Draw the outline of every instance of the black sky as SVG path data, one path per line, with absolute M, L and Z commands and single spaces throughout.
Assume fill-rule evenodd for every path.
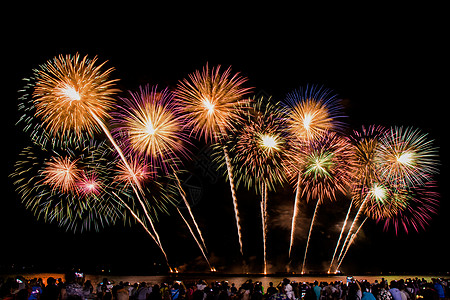
M 75 20 L 72 14 L 60 14 L 55 20 L 55 15 L 44 9 L 17 15 L 5 34 L 3 46 L 3 103 L 7 103 L 4 112 L 4 160 L 0 214 L 2 249 L 0 265 L 3 269 L 24 264 L 45 266 L 80 265 L 89 268 L 105 266 L 118 270 L 151 270 L 152 264 L 164 261 L 155 245 L 137 225 L 130 228 L 119 225 L 96 232 L 79 234 L 67 233 L 53 224 L 45 224 L 36 220 L 20 203 L 8 174 L 12 172 L 17 155 L 30 140 L 14 124 L 18 120 L 17 92 L 22 86 L 21 78 L 28 76 L 33 68 L 59 54 L 98 55 L 100 61 L 108 60 L 108 66 L 116 69 L 112 76 L 120 79 L 120 87 L 123 91 L 136 89 L 139 85 L 147 83 L 173 87 L 178 81 L 206 64 L 229 66 L 248 78 L 256 93 L 263 92 L 281 101 L 290 90 L 306 84 L 322 84 L 336 91 L 343 99 L 351 128 L 359 129 L 361 125 L 412 126 L 420 128 L 440 147 L 441 173 L 438 177 L 442 206 L 426 232 L 394 235 L 373 222 L 367 223 L 360 238 L 349 252 L 343 270 L 349 272 L 444 272 L 450 270 L 450 262 L 444 246 L 449 227 L 450 211 L 446 186 L 448 175 L 447 117 L 445 83 L 448 60 L 443 54 L 444 41 L 441 23 L 435 14 L 439 9 L 416 7 L 413 11 L 389 8 L 354 8 L 353 13 L 341 13 L 330 7 L 324 15 L 324 8 L 272 10 L 269 6 L 265 11 L 257 10 L 238 14 L 234 12 L 174 15 L 167 9 L 145 14 L 148 8 L 102 13 L 100 20 L 92 13 Z M 242 264 L 234 232 L 231 201 L 227 184 L 221 176 L 215 183 L 193 165 L 191 169 L 198 185 L 202 186 L 203 194 L 193 211 L 203 229 L 213 262 L 224 270 L 229 271 Z M 288 231 L 283 224 L 288 213 L 293 192 L 289 188 L 270 195 L 268 261 L 280 271 L 287 262 Z M 180 220 L 174 216 L 161 219 L 159 227 L 173 265 L 187 265 L 190 269 L 202 270 L 206 268 L 198 250 Z M 343 220 L 348 203 L 341 201 L 323 209 L 312 237 L 309 261 L 312 269 L 322 269 L 323 262 L 329 260 L 337 237 L 335 223 Z M 237 192 L 242 202 L 242 216 L 244 225 L 245 261 L 256 272 L 262 260 L 257 195 L 242 189 Z M 293 261 L 294 265 L 300 263 L 305 237 L 297 239 L 295 250 L 299 257 Z

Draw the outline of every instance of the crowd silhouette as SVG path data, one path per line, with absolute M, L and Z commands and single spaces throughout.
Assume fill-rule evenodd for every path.
M 433 279 L 429 281 L 417 278 L 396 280 L 389 282 L 382 277 L 380 281 L 370 282 L 363 280 L 359 281 L 349 277 L 346 282 L 341 281 L 327 282 L 302 282 L 292 281 L 286 278 L 275 285 L 272 281 L 265 288 L 260 281 L 248 280 L 238 287 L 233 283 L 222 281 L 207 282 L 203 280 L 195 281 L 176 281 L 169 283 L 154 283 L 138 282 L 134 283 L 124 282 L 114 283 L 105 278 L 100 283 L 92 283 L 79 273 L 71 272 L 65 275 L 65 280 L 48 277 L 45 284 L 39 277 L 28 281 L 23 277 L 8 278 L 1 281 L 0 294 L 0 299 L 5 300 L 146 300 L 437 300 L 448 299 L 449 291 L 449 279 Z

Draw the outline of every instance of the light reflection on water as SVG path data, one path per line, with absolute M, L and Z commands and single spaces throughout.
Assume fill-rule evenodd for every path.
M 95 285 L 103 280 L 104 277 L 115 283 L 119 283 L 121 281 L 133 284 L 137 282 L 145 282 L 151 284 L 157 284 L 166 283 L 171 284 L 175 281 L 182 281 L 185 283 L 190 283 L 195 282 L 201 279 L 209 283 L 216 281 L 228 281 L 230 285 L 234 282 L 237 288 L 249 279 L 262 282 L 263 286 L 267 288 L 269 286 L 269 282 L 273 282 L 275 286 L 285 278 L 289 278 L 291 281 L 302 282 L 313 282 L 316 280 L 320 282 L 342 281 L 346 282 L 346 275 L 328 276 L 294 276 L 270 276 L 248 275 L 236 276 L 217 274 L 206 275 L 184 274 L 153 276 L 149 276 L 141 275 L 137 276 L 127 275 L 111 275 L 105 274 L 95 275 L 85 274 L 85 280 L 90 280 Z M 363 275 L 357 276 L 352 276 L 357 280 L 368 280 L 371 284 L 376 280 L 380 281 L 382 277 L 389 281 L 410 278 L 424 278 L 429 281 L 433 278 L 442 277 L 439 275 Z M 45 284 L 48 277 L 52 277 L 56 279 L 61 278 L 64 280 L 64 274 L 60 273 L 37 273 L 35 274 L 22 274 L 27 279 L 38 278 L 42 278 Z

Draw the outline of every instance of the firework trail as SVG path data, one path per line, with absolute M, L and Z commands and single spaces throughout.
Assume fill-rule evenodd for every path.
M 359 227 L 357 229 L 354 234 L 352 234 L 351 238 L 345 251 L 341 258 L 341 260 L 339 260 L 336 269 L 336 273 L 342 263 L 343 260 L 348 250 L 351 245 L 362 227 L 367 220 L 368 218 L 367 216 L 361 223 Z
M 243 256 L 242 232 L 241 234 L 241 231 L 240 220 L 238 207 L 237 198 L 236 196 L 233 176 L 231 163 L 227 148 L 223 147 L 224 154 L 226 162 L 229 181 L 230 183 L 230 187 L 232 195 L 235 217 L 236 225 L 238 233 L 238 238 L 240 247 L 240 251 Z
M 401 203 L 396 197 L 392 190 L 381 184 L 375 182 L 367 186 L 358 186 L 361 191 L 357 189 L 355 194 L 360 195 L 364 195 L 363 199 L 348 231 L 340 252 L 337 260 L 339 265 L 345 254 L 347 249 L 350 245 L 352 237 L 355 236 L 354 229 L 362 214 L 372 211 L 374 207 L 381 208 L 384 213 L 392 214 L 397 208 L 399 203 Z
M 193 235 L 194 238 L 198 244 L 201 250 L 211 269 L 211 266 L 208 259 L 207 259 L 205 254 L 204 253 L 203 249 L 204 248 L 206 252 L 207 250 L 206 245 L 198 225 L 194 217 L 189 204 L 186 198 L 186 194 L 184 190 L 182 188 L 181 183 L 176 173 L 174 173 L 175 181 L 176 179 L 178 189 L 185 204 L 191 217 L 202 242 L 201 246 L 194 234 Z M 187 224 L 192 234 L 192 231 L 188 223 Z M 181 210 L 180 212 L 177 206 L 177 209 L 181 215 Z M 186 219 L 182 216 L 183 220 L 185 220 Z M 203 248 L 202 249 L 202 244 L 203 246 Z
M 180 215 L 187 226 L 190 232 L 197 244 L 202 253 L 202 254 L 206 261 L 211 271 L 213 271 L 214 270 L 210 263 L 209 259 L 207 257 L 203 248 L 193 231 L 191 227 L 177 206 L 176 208 L 179 214 Z M 205 248 L 206 250 L 206 247 Z
M 295 231 L 294 228 L 296 226 L 296 222 L 299 211 L 300 191 L 300 186 L 301 180 L 300 176 L 302 176 L 299 174 L 297 182 L 295 197 L 294 205 L 293 218 L 292 216 L 291 227 L 290 241 L 289 250 L 289 257 L 291 257 L 291 252 L 293 244 Z
M 331 271 L 334 261 L 336 255 L 342 238 L 344 232 L 347 225 L 347 224 L 352 207 L 352 202 L 350 202 L 349 208 L 344 221 L 337 243 L 333 254 L 330 265 L 327 272 L 329 274 Z
M 263 237 L 264 263 L 264 272 L 267 272 L 266 243 L 267 212 L 268 190 L 274 190 L 276 184 L 282 184 L 285 179 L 283 169 L 283 161 L 285 158 L 285 151 L 286 141 L 284 129 L 284 119 L 281 111 L 276 104 L 270 102 L 270 99 L 259 98 L 253 105 L 247 116 L 247 120 L 241 130 L 237 133 L 232 150 L 234 154 L 234 165 L 238 166 L 238 171 L 235 175 L 237 179 L 236 184 L 243 184 L 248 188 L 254 187 L 257 193 L 261 193 L 261 217 Z
M 340 120 L 343 116 L 340 101 L 332 91 L 318 86 L 312 86 L 295 90 L 287 95 L 284 103 L 284 107 L 287 118 L 288 131 L 293 137 L 293 143 L 299 143 L 303 145 L 320 138 L 329 131 L 341 131 L 344 125 Z M 299 211 L 300 191 L 301 187 L 300 183 L 301 175 L 293 174 L 293 176 L 298 177 L 296 185 L 296 194 L 294 204 L 290 237 L 289 256 L 290 258 L 295 234 L 296 222 Z
M 267 187 L 264 183 L 264 186 L 260 189 L 262 189 L 262 193 L 261 197 L 262 197 L 260 204 L 261 211 L 261 215 L 263 239 L 263 262 L 264 264 L 263 269 L 263 273 L 267 275 L 267 248 L 266 243 L 267 237 L 266 239 L 267 231 Z
M 365 199 L 360 206 L 353 220 L 349 230 L 348 231 L 345 239 L 340 252 L 337 260 L 338 262 L 338 267 L 337 267 L 335 272 L 337 272 L 338 268 L 340 265 L 340 263 L 339 263 L 343 257 L 348 242 L 349 242 L 353 235 L 352 236 L 352 232 L 355 226 L 361 215 L 364 211 L 363 212 L 363 207 L 364 207 L 368 198 L 369 194 L 368 194 Z M 377 197 L 376 194 L 375 197 Z
M 201 72 L 198 70 L 179 83 L 177 87 L 176 94 L 177 98 L 182 104 L 186 118 L 186 126 L 191 129 L 191 134 L 197 137 L 203 136 L 206 141 L 211 141 L 223 143 L 227 140 L 230 132 L 237 128 L 236 126 L 243 121 L 242 115 L 242 111 L 248 107 L 249 100 L 243 98 L 252 89 L 243 87 L 248 78 L 239 76 L 239 73 L 232 75 L 230 67 L 221 74 L 220 66 L 210 69 L 207 64 Z M 233 203 L 234 212 L 238 237 L 240 248 L 240 252 L 243 253 L 239 214 L 234 183 L 233 174 L 226 146 L 223 146 Z
M 170 271 L 171 269 L 167 255 L 164 249 L 158 241 L 156 236 L 149 230 L 147 226 L 141 219 L 133 210 L 132 208 L 127 205 L 125 201 L 124 201 L 114 192 L 112 192 L 112 196 L 113 194 L 116 198 L 116 199 L 120 201 L 120 204 L 127 208 L 134 218 L 144 229 L 150 236 L 155 242 L 160 249 L 164 256 L 168 267 L 169 267 Z
M 319 198 L 316 204 L 315 208 L 311 222 L 308 234 L 307 241 L 305 248 L 301 271 L 301 275 L 305 273 L 305 269 L 307 254 L 309 248 L 309 244 L 312 230 L 315 220 L 319 206 L 319 205 L 321 202 L 320 198 Z

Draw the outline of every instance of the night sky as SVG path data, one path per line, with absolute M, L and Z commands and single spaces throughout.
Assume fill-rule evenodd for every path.
M 419 8 L 411 15 L 402 10 L 352 16 L 333 13 L 329 17 L 316 10 L 285 14 L 290 10 L 284 7 L 282 13 L 253 11 L 247 14 L 212 16 L 202 21 L 199 13 L 180 18 L 163 10 L 168 18 L 133 16 L 125 11 L 97 19 L 89 15 L 75 25 L 66 14 L 57 18 L 49 12 L 18 14 L 14 21 L 14 29 L 5 33 L 2 50 L 4 121 L 4 159 L 0 215 L 2 253 L 0 257 L 0 271 L 34 265 L 38 270 L 77 266 L 89 270 L 110 269 L 114 272 L 135 272 L 150 273 L 164 270 L 164 260 L 154 243 L 138 225 L 127 227 L 120 224 L 97 232 L 73 233 L 36 219 L 20 202 L 9 175 L 21 149 L 30 143 L 29 138 L 15 124 L 20 116 L 17 110 L 17 92 L 22 86 L 21 79 L 30 75 L 32 69 L 59 54 L 97 55 L 100 61 L 108 60 L 107 66 L 115 68 L 112 77 L 120 79 L 119 86 L 124 93 L 144 84 L 174 87 L 178 81 L 206 64 L 232 66 L 232 70 L 248 78 L 255 94 L 271 95 L 275 100 L 282 100 L 289 91 L 308 84 L 319 84 L 334 90 L 342 99 L 350 128 L 359 129 L 361 125 L 412 126 L 422 129 L 440 150 L 441 174 L 437 176 L 441 202 L 439 211 L 425 232 L 394 235 L 393 229 L 384 233 L 382 226 L 368 220 L 341 267 L 344 272 L 446 272 L 450 270 L 450 262 L 445 244 L 450 222 L 450 210 L 446 185 L 448 178 L 448 110 L 445 105 L 448 95 L 444 80 L 447 75 L 443 53 L 444 41 L 438 18 Z M 243 264 L 251 272 L 262 272 L 262 247 L 258 196 L 242 187 L 237 191 L 243 225 L 244 257 L 240 256 L 234 224 L 231 197 L 228 182 L 210 163 L 207 149 L 200 141 L 193 152 L 194 160 L 185 164 L 191 175 L 190 182 L 202 191 L 193 206 L 193 212 L 204 234 L 212 262 L 219 271 L 240 272 Z M 269 194 L 268 259 L 271 271 L 286 271 L 290 220 L 294 190 L 287 186 Z M 320 208 L 317 225 L 312 234 L 307 266 L 312 271 L 323 271 L 328 265 L 339 233 L 337 223 L 343 221 L 349 203 L 347 199 L 339 199 L 334 203 L 327 202 Z M 172 210 L 172 215 L 162 217 L 158 225 L 163 243 L 173 266 L 185 271 L 207 271 L 208 268 L 182 220 Z M 290 270 L 299 272 L 307 231 L 314 203 L 302 206 L 303 230 L 299 230 Z

